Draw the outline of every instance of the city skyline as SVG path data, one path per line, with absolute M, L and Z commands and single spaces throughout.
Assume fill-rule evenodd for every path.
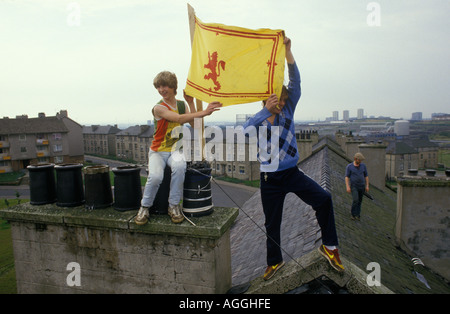
M 71 118 L 82 124 L 143 124 L 152 119 L 151 108 L 160 98 L 152 83 L 154 76 L 162 70 L 172 71 L 178 75 L 178 99 L 182 99 L 191 55 L 186 1 L 159 1 L 130 0 L 104 1 L 5 0 L 0 2 L 0 39 L 2 46 L 0 85 L 1 118 L 26 114 L 31 118 L 43 112 L 50 116 L 62 110 L 67 110 Z M 295 119 L 303 121 L 323 121 L 335 111 L 349 110 L 351 117 L 356 116 L 357 108 L 363 108 L 366 116 L 387 116 L 397 119 L 410 119 L 413 112 L 423 112 L 423 119 L 431 118 L 432 113 L 447 112 L 450 96 L 448 87 L 450 80 L 450 22 L 447 16 L 450 3 L 445 1 L 359 1 L 349 0 L 337 2 L 328 0 L 319 2 L 303 1 L 258 1 L 255 15 L 255 1 L 233 0 L 226 2 L 193 0 L 188 3 L 193 6 L 198 17 L 203 21 L 256 29 L 260 28 L 283 29 L 292 40 L 292 49 L 302 77 L 302 96 L 296 110 Z M 237 114 L 253 114 L 261 109 L 261 102 L 227 107 L 205 119 L 205 123 L 217 121 L 234 121 Z

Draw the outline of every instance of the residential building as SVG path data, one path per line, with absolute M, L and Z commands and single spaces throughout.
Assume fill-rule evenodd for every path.
M 113 126 L 109 125 L 105 126 L 97 125 L 92 125 L 90 126 L 83 126 L 83 138 L 84 150 L 85 154 L 89 154 L 102 155 L 109 156 L 107 155 L 116 156 L 116 134 L 121 131 L 117 126 L 118 125 Z
M 116 134 L 116 154 L 118 158 L 125 159 L 130 159 L 134 161 L 139 164 L 148 164 L 148 153 L 153 139 L 154 127 L 149 125 L 135 125 L 127 128 L 117 133 Z
M 389 142 L 386 152 L 386 165 L 385 169 L 387 178 L 392 179 L 398 176 L 402 173 L 407 173 L 409 169 L 418 169 L 419 165 L 418 161 L 419 155 L 417 151 L 412 147 L 404 142 L 399 141 Z
M 418 168 L 424 168 L 422 169 L 433 168 L 437 168 L 438 160 L 438 155 L 439 147 L 437 144 L 430 141 L 426 138 L 422 137 L 423 138 L 410 138 L 405 140 L 408 144 L 416 149 L 418 153 Z
M 46 117 L 45 113 L 39 113 L 38 118 L 30 118 L 26 115 L 17 116 L 14 120 L 7 117 L 0 119 L 0 173 L 18 171 L 26 168 L 28 165 L 40 163 L 53 163 L 57 164 L 64 163 L 82 162 L 84 158 L 82 135 L 82 126 L 76 122 L 69 118 L 66 110 L 61 110 L 56 116 Z
M 257 143 L 248 137 L 238 133 L 234 133 L 235 129 L 234 128 L 230 128 L 223 132 L 223 138 L 222 142 L 217 142 L 211 153 L 215 154 L 215 159 L 212 163 L 212 173 L 215 175 L 222 176 L 221 175 L 242 180 L 259 180 L 260 176 L 259 166 L 260 166 L 257 156 Z M 213 141 L 209 141 L 208 144 L 211 145 Z M 222 152 L 217 151 L 222 149 Z M 225 132 L 231 132 L 228 134 Z

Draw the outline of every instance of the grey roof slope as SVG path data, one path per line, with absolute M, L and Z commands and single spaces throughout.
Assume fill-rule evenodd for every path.
M 149 125 L 134 125 L 136 126 L 131 126 L 123 130 L 122 130 L 115 135 L 119 136 L 128 136 L 149 137 L 153 137 L 154 127 Z
M 115 134 L 121 131 L 120 129 L 114 126 L 108 125 L 91 125 L 89 126 L 83 126 L 83 134 L 101 134 L 106 135 L 111 134 Z
M 345 168 L 349 161 L 334 141 L 327 139 L 319 142 L 311 156 L 299 164 L 299 168 L 329 191 L 333 197 L 336 225 L 340 243 L 339 247 L 341 255 L 365 272 L 370 261 L 379 263 L 381 270 L 381 283 L 395 293 L 450 293 L 450 286 L 444 279 L 427 268 L 421 267 L 420 272 L 426 279 L 431 289 L 427 288 L 415 275 L 411 258 L 397 246 L 394 240 L 394 228 L 396 217 L 396 194 L 388 189 L 382 191 L 372 186 L 370 192 L 375 200 L 363 199 L 361 221 L 354 221 L 350 219 L 351 196 L 346 192 L 344 178 Z M 233 285 L 243 284 L 262 275 L 266 266 L 265 257 L 266 253 L 264 227 L 264 217 L 260 197 L 260 190 L 244 204 L 235 224 L 231 230 L 232 277 Z M 282 226 L 282 248 L 288 253 L 282 252 L 285 262 L 302 257 L 316 248 L 321 244 L 321 233 L 315 218 L 314 211 L 293 194 L 288 194 L 285 201 Z
M 0 119 L 0 134 L 26 134 L 49 133 L 67 133 L 69 130 L 65 125 L 63 121 L 55 116 L 51 117 L 29 118 L 10 119 L 6 118 Z

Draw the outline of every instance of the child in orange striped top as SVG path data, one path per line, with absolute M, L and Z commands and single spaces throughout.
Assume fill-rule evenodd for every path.
M 209 115 L 218 110 L 223 105 L 217 101 L 210 103 L 205 110 L 200 111 L 196 111 L 192 97 L 185 94 L 184 97 L 189 106 L 188 108 L 183 101 L 178 100 L 175 98 L 177 87 L 177 79 L 175 74 L 167 71 L 158 74 L 155 78 L 153 83 L 159 94 L 162 96 L 162 100 L 153 108 L 152 112 L 155 119 L 155 128 L 154 139 L 149 151 L 148 170 L 148 176 L 141 202 L 141 207 L 135 219 L 136 224 L 142 225 L 147 223 L 149 216 L 149 209 L 153 204 L 158 189 L 163 179 L 164 170 L 167 164 L 171 169 L 171 177 L 168 213 L 174 223 L 181 223 L 184 219 L 180 204 L 186 168 L 186 162 L 181 154 L 176 150 L 172 151 L 173 146 L 180 138 L 172 138 L 171 133 L 176 126 L 180 126 L 187 122 L 193 125 L 195 118 L 202 118 Z

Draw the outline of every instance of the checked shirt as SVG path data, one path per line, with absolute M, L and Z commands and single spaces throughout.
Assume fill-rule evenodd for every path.
M 267 119 L 272 115 L 265 107 L 246 122 L 244 128 L 251 126 L 256 127 L 258 134 L 258 158 L 261 164 L 260 169 L 261 172 L 271 172 L 284 170 L 296 166 L 299 156 L 295 135 L 294 112 L 301 95 L 300 80 L 300 74 L 295 62 L 294 64 L 288 64 L 289 75 L 288 96 L 286 103 L 281 112 L 276 117 L 273 126 Z

